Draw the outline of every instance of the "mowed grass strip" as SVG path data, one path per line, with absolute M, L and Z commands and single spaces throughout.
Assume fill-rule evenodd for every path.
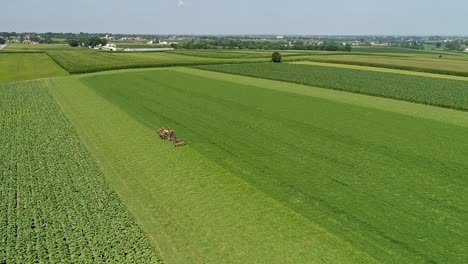
M 81 137 L 99 161 L 109 181 L 167 263 L 373 263 L 374 259 L 342 240 L 241 180 L 232 172 L 205 157 L 192 148 L 195 139 L 188 136 L 183 128 L 176 130 L 180 137 L 189 141 L 188 147 L 174 148 L 169 142 L 160 140 L 155 133 L 156 127 L 174 124 L 174 120 L 168 115 L 154 115 L 153 125 L 146 126 L 124 111 L 126 107 L 112 104 L 110 98 L 105 98 L 96 93 L 96 86 L 88 87 L 82 83 L 78 77 L 50 81 L 51 91 L 79 131 Z M 161 86 L 150 77 L 171 77 L 170 82 L 174 76 L 161 75 L 157 70 L 144 75 L 125 75 L 126 81 L 135 82 L 130 86 L 144 89 Z M 104 90 L 115 84 L 115 75 L 110 75 Z M 126 92 L 119 89 L 112 91 L 123 96 Z M 132 105 L 136 102 L 129 98 Z
M 371 108 L 367 100 L 375 101 L 372 97 L 347 94 L 355 103 L 349 104 L 331 97 L 309 96 L 270 89 L 264 80 L 236 81 L 227 74 L 225 80 L 205 77 L 202 71 L 186 70 L 162 70 L 160 71 L 90 77 L 83 80 L 89 87 L 152 130 L 160 126 L 173 126 L 179 137 L 188 142 L 188 146 L 230 173 L 239 177 L 311 221 L 317 223 L 336 236 L 348 241 L 353 245 L 383 263 L 466 262 L 468 258 L 466 251 L 468 230 L 466 222 L 468 211 L 464 210 L 468 195 L 464 190 L 468 187 L 466 177 L 468 148 L 466 114 L 461 112 L 458 121 L 442 122 L 424 118 L 423 114 L 418 115 L 404 114 L 394 111 L 393 107 L 399 108 L 398 102 L 392 101 L 392 107 Z M 434 114 L 438 109 L 421 105 L 411 105 L 420 111 Z M 290 254 L 299 249 L 285 246 L 284 251 Z M 80 97 L 70 95 L 67 104 Z M 407 108 L 408 103 L 400 102 L 401 108 Z M 105 111 L 94 109 L 89 115 Z M 179 165 L 179 161 L 170 164 L 176 169 Z M 179 153 L 187 149 L 174 149 Z M 359 106 L 360 99 L 366 107 Z M 88 132 L 95 135 L 99 130 Z M 447 109 L 439 109 L 443 114 Z M 130 141 L 127 146 L 135 145 Z
M 44 80 L 4 84 L 0 86 L 0 263 L 160 263 L 159 258 L 153 251 L 148 241 L 106 181 L 96 163 L 91 157 L 85 146 L 81 143 L 76 132 L 47 90 Z
M 39 78 L 58 76 L 63 76 L 68 74 L 65 70 L 58 65 L 45 53 L 0 53 L 0 83 L 22 80 L 27 80 Z
M 54 50 L 46 52 L 51 56 L 51 58 L 70 73 L 85 73 L 119 69 L 136 68 L 180 66 L 215 64 L 233 63 L 250 62 L 267 61 L 270 59 L 262 58 L 236 58 L 232 59 L 220 58 L 215 57 L 211 58 L 181 55 L 173 53 L 159 52 L 112 52 L 98 51 L 86 49 L 75 49 L 62 51 Z
M 254 64 L 205 66 L 200 66 L 196 68 L 222 72 L 296 83 L 319 87 L 346 91 L 407 101 L 449 108 L 464 110 L 468 110 L 468 81 L 410 75 L 406 74 L 402 74 L 335 67 L 328 67 L 316 65 L 288 64 L 258 63 Z

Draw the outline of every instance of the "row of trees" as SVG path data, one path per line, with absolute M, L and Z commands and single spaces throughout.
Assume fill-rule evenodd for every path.
M 75 47 L 83 46 L 86 47 L 94 47 L 100 45 L 105 45 L 107 44 L 107 40 L 105 38 L 101 38 L 98 36 L 85 36 L 87 37 L 71 38 L 67 40 L 67 41 L 70 46 Z
M 455 50 L 457 51 L 462 50 L 465 48 L 462 46 L 468 46 L 468 40 L 462 41 L 464 40 L 456 40 L 452 41 L 444 43 L 443 47 L 448 50 Z M 441 42 L 437 42 L 439 43 L 436 43 L 436 48 L 440 48 L 442 47 L 442 43 Z
M 269 40 L 247 40 L 223 38 L 217 39 L 196 39 L 176 45 L 172 45 L 173 48 L 190 49 L 215 49 L 219 48 L 232 49 L 250 49 L 273 50 L 316 50 L 339 51 L 351 51 L 352 47 L 349 43 L 345 44 L 332 41 L 328 41 L 317 43 L 313 43 L 300 40 L 283 41 Z

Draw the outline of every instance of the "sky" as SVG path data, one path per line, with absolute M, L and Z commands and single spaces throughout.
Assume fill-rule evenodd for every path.
M 354 0 L 350 1 L 340 0 L 328 1 L 302 0 L 152 0 L 10 0 L 0 2 L 0 32 L 78 32 L 140 34 L 267 34 L 280 35 L 298 34 L 309 35 L 468 35 L 468 0 Z

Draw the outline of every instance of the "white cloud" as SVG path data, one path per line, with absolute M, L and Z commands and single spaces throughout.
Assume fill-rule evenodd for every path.
M 177 0 L 177 6 L 180 7 L 185 7 L 193 5 L 191 4 L 193 3 L 189 0 Z

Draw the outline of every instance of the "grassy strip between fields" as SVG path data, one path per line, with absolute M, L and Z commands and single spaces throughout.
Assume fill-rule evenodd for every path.
M 258 63 L 253 64 L 231 65 L 203 66 L 197 66 L 196 68 L 227 73 L 284 81 L 331 89 L 340 90 L 413 102 L 448 108 L 468 111 L 468 81 L 444 79 L 393 73 L 331 67 L 312 65 L 288 64 Z
M 30 81 L 5 84 L 0 85 L 0 250 L 0 263 L 156 263 L 161 261 L 155 254 L 148 241 L 109 185 L 84 145 L 80 142 L 77 134 L 48 91 L 44 81 Z

